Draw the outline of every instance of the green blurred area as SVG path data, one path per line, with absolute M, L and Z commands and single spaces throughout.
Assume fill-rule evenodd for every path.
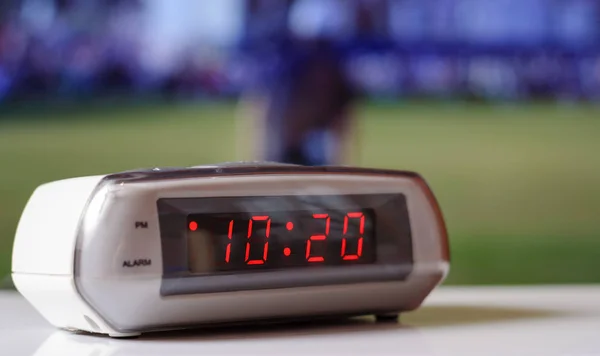
M 363 166 L 417 170 L 428 180 L 442 207 L 450 233 L 453 261 L 447 284 L 535 283 L 569 283 L 600 282 L 600 108 L 589 105 L 521 104 L 497 106 L 469 103 L 413 103 L 388 104 L 363 103 L 359 107 L 361 155 L 355 164 Z M 93 105 L 88 107 L 3 110 L 0 114 L 0 276 L 9 275 L 12 242 L 17 222 L 27 199 L 38 184 L 74 176 L 100 174 L 143 167 L 166 166 L 186 166 L 232 160 L 235 152 L 234 121 L 237 107 L 232 103 L 142 104 Z

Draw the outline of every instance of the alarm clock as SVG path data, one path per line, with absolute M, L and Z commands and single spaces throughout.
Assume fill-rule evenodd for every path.
M 340 316 L 377 315 L 381 320 L 394 319 L 401 312 L 416 309 L 449 271 L 449 250 L 447 233 L 439 206 L 426 182 L 416 172 L 328 166 L 316 167 L 250 162 L 179 168 L 157 168 L 61 180 L 41 185 L 34 192 L 24 210 L 17 229 L 13 250 L 12 275 L 16 288 L 51 324 L 63 329 L 105 334 L 115 337 L 131 337 L 146 332 L 226 324 Z

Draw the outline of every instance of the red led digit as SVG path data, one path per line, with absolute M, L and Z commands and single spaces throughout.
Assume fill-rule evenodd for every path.
M 227 244 L 226 251 L 225 261 L 228 263 L 230 262 L 231 242 L 233 230 L 234 220 L 229 221 L 228 238 L 230 242 Z
M 252 234 L 252 220 L 254 219 L 250 219 L 248 225 L 248 229 L 247 238 L 250 238 Z
M 311 247 L 312 241 L 321 241 L 326 239 L 329 233 L 330 229 L 330 218 L 328 214 L 313 214 L 313 218 L 318 219 L 326 219 L 325 235 L 321 234 L 316 234 L 311 236 L 307 242 L 306 251 L 306 258 L 308 262 L 323 262 L 325 261 L 324 257 L 320 256 L 311 256 Z
M 346 254 L 347 240 L 345 236 L 342 238 L 341 257 L 345 260 L 358 260 L 358 258 L 362 256 L 363 243 L 364 225 L 364 214 L 361 212 L 352 212 L 345 215 L 344 222 L 343 235 L 346 235 L 348 227 L 348 222 L 350 218 L 360 218 L 359 227 L 359 233 L 360 235 L 358 239 L 357 254 Z
M 265 263 L 267 259 L 268 251 L 268 240 L 265 242 L 263 249 L 263 258 L 259 259 L 249 260 L 250 252 L 250 243 L 249 241 L 252 235 L 252 231 L 253 221 L 267 221 L 265 236 L 267 240 L 270 234 L 270 230 L 271 220 L 268 216 L 254 216 L 249 220 L 248 227 L 248 234 L 247 236 L 248 240 L 246 245 L 245 256 L 245 262 L 249 265 L 260 265 Z

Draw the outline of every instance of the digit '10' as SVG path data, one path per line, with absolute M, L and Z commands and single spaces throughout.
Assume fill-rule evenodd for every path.
M 260 265 L 264 264 L 267 260 L 268 254 L 268 247 L 269 243 L 268 240 L 270 233 L 271 219 L 267 216 L 253 216 L 248 222 L 248 229 L 246 246 L 245 251 L 245 261 L 247 265 Z M 250 240 L 252 236 L 253 232 L 253 221 L 266 221 L 266 229 L 265 233 L 266 241 L 263 247 L 263 254 L 262 259 L 249 259 L 250 255 Z M 226 247 L 226 252 L 225 259 L 226 263 L 230 263 L 231 242 L 233 234 L 233 230 L 234 220 L 229 221 L 228 236 L 229 242 Z

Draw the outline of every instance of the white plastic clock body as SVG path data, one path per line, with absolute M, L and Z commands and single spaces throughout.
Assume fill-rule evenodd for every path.
M 411 172 L 341 167 L 310 167 L 253 163 L 135 171 L 109 175 L 67 179 L 42 185 L 32 195 L 23 213 L 16 234 L 13 253 L 13 280 L 18 290 L 49 322 L 60 328 L 106 334 L 116 337 L 134 336 L 146 332 L 229 323 L 280 320 L 323 316 L 392 315 L 417 308 L 436 285 L 443 280 L 449 270 L 449 249 L 446 231 L 440 210 L 431 191 L 420 176 Z

